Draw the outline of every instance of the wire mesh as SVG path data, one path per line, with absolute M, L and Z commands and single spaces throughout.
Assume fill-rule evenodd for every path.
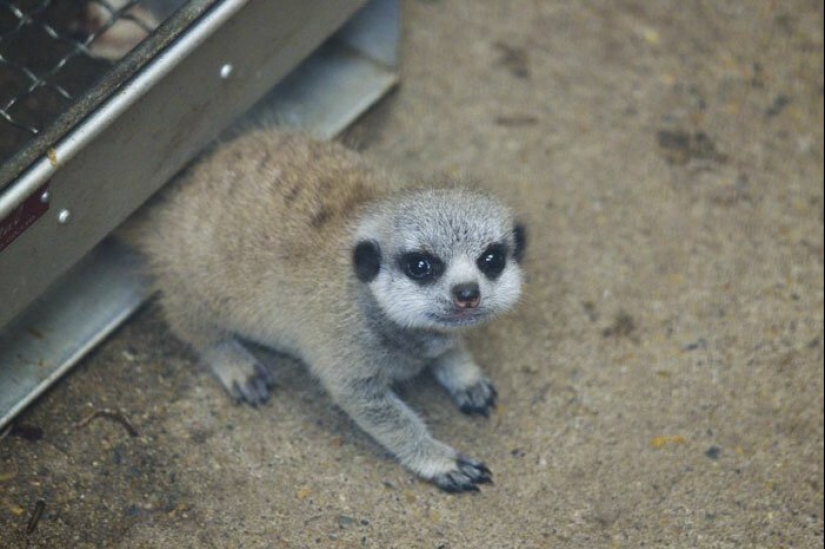
M 185 0 L 24 0 L 0 1 L 0 163 L 4 162 L 45 130 L 68 106 L 81 97 L 125 55 L 153 32 L 162 20 Z

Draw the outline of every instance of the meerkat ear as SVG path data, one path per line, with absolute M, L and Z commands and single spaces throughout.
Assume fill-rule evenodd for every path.
M 353 259 L 354 269 L 357 277 L 361 282 L 368 283 L 375 279 L 380 269 L 381 257 L 381 253 L 379 245 L 374 241 L 362 241 L 357 244 L 353 251 Z
M 514 258 L 519 265 L 523 260 L 526 249 L 527 240 L 526 227 L 521 223 L 516 223 L 514 227 L 513 232 L 515 243 Z

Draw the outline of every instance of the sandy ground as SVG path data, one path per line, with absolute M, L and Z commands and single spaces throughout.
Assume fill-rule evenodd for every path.
M 427 378 L 404 389 L 404 398 L 425 415 L 435 435 L 490 465 L 496 482 L 475 495 L 451 496 L 413 478 L 351 424 L 295 362 L 273 359 L 280 387 L 261 410 L 234 405 L 167 329 L 152 303 L 20 418 L 18 430 L 0 442 L 0 548 L 298 548 L 302 547 L 431 548 L 823 548 L 823 9 L 819 2 L 594 2 L 411 0 L 404 3 L 403 85 L 345 136 L 377 161 L 409 173 L 462 175 L 493 187 L 519 210 L 530 228 L 529 280 L 518 312 L 475 333 L 471 347 L 499 389 L 501 406 L 490 420 L 464 417 Z M 122 410 L 139 436 L 113 418 L 100 417 L 77 429 L 73 424 L 98 409 Z M 25 530 L 38 498 L 47 504 L 33 533 Z

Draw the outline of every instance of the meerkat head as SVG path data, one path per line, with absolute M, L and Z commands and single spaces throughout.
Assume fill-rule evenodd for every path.
M 524 253 L 526 238 L 524 227 L 515 221 L 509 210 L 494 198 L 477 191 L 457 187 L 416 190 L 387 201 L 363 220 L 357 230 L 352 260 L 356 276 L 370 291 L 376 304 L 388 318 L 400 326 L 408 328 L 448 330 L 474 325 L 511 308 L 519 298 L 522 280 L 521 261 Z

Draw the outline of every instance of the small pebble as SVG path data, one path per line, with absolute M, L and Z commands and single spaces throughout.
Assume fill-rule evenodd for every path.
M 720 458 L 722 451 L 718 446 L 712 446 L 705 451 L 705 456 L 713 460 L 717 460 Z
M 339 515 L 337 521 L 340 528 L 344 528 L 354 523 L 355 519 L 351 517 L 344 515 Z

